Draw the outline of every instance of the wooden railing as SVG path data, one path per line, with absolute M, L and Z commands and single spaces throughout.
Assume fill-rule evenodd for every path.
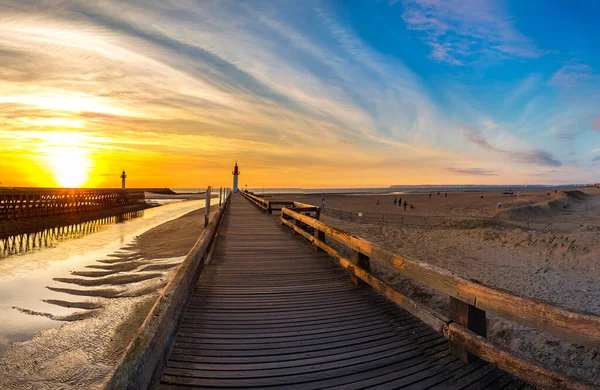
M 241 194 L 257 206 L 270 214 L 274 211 L 281 211 L 284 207 L 298 212 L 310 214 L 314 213 L 315 218 L 319 219 L 321 211 L 320 207 L 298 202 L 275 200 L 267 200 L 263 198 L 246 191 L 240 191 Z
M 466 363 L 479 357 L 539 387 L 550 389 L 591 389 L 595 387 L 539 366 L 486 339 L 486 311 L 521 324 L 559 337 L 571 342 L 600 348 L 600 316 L 570 310 L 542 301 L 519 296 L 463 278 L 447 270 L 396 254 L 361 238 L 353 236 L 290 207 L 281 209 L 281 223 L 307 239 L 318 249 L 324 251 L 350 272 L 355 283 L 366 283 L 444 336 L 449 339 L 452 352 Z M 370 272 L 370 259 L 392 264 L 394 268 L 414 280 L 450 296 L 450 319 L 402 294 Z M 353 255 L 350 260 L 326 243 L 326 236 L 350 249 Z

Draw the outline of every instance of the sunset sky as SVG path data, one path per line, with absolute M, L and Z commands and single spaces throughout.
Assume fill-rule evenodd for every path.
M 600 182 L 600 1 L 391 0 L 387 1 L 242 1 L 129 0 L 125 1 L 56 1 L 0 0 L 0 180 L 3 186 L 58 186 L 119 187 L 121 170 L 126 168 L 130 187 L 195 187 L 230 185 L 232 166 L 237 159 L 241 170 L 240 184 L 255 187 L 385 187 L 395 184 L 550 184 Z

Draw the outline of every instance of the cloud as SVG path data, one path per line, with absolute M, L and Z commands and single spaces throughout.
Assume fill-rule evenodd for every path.
M 562 163 L 558 160 L 550 153 L 547 151 L 539 149 L 534 149 L 534 150 L 523 152 L 504 152 L 512 158 L 519 162 L 536 165 L 545 166 L 557 167 L 562 166 Z
M 591 159 L 593 160 L 590 161 L 594 162 L 596 162 L 600 161 L 600 155 L 597 156 Z
M 552 154 L 547 151 L 539 149 L 535 149 L 526 151 L 509 151 L 498 148 L 490 144 L 485 138 L 482 132 L 471 126 L 465 124 L 462 128 L 463 134 L 466 139 L 473 144 L 477 145 L 486 150 L 498 153 L 503 154 L 510 160 L 522 163 L 544 166 L 558 167 L 563 164 L 555 158 Z
M 482 176 L 499 176 L 495 171 L 479 168 L 458 168 L 448 167 L 444 169 L 452 174 L 459 175 Z
M 482 133 L 477 129 L 473 127 L 465 124 L 462 128 L 463 134 L 467 139 L 470 142 L 490 151 L 499 151 L 498 149 L 489 144 Z
M 538 58 L 544 54 L 530 39 L 519 32 L 514 25 L 509 14 L 496 3 L 490 0 L 450 0 L 446 1 L 430 0 L 405 0 L 404 5 L 403 19 L 409 29 L 423 32 L 423 40 L 432 48 L 431 57 L 437 61 L 460 65 L 481 56 L 491 56 L 507 58 L 528 59 Z
M 594 77 L 591 66 L 584 64 L 571 63 L 563 66 L 553 74 L 549 82 L 552 85 L 567 87 L 573 87 L 581 85 L 586 81 Z

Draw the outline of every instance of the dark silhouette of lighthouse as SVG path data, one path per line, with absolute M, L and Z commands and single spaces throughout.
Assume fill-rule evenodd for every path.
M 123 171 L 120 177 L 121 177 L 122 181 L 122 190 L 125 191 L 126 187 L 126 180 L 127 176 L 125 170 L 123 170 Z

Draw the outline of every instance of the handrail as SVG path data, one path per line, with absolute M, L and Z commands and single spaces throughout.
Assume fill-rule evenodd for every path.
M 590 389 L 594 387 L 579 382 L 575 379 L 558 374 L 529 362 L 510 351 L 485 339 L 485 314 L 484 310 L 524 325 L 552 334 L 569 341 L 596 347 L 600 346 L 600 316 L 569 310 L 543 301 L 518 296 L 499 289 L 495 289 L 461 277 L 449 271 L 420 261 L 396 254 L 368 241 L 327 225 L 322 222 L 288 208 L 283 208 L 280 219 L 281 223 L 307 239 L 318 248 L 326 252 L 355 277 L 366 283 L 449 339 L 454 344 L 536 385 L 546 388 Z M 448 295 L 458 303 L 483 313 L 483 336 L 471 330 L 471 324 L 456 318 L 449 319 L 410 299 L 370 273 L 370 258 L 393 264 L 395 268 L 412 279 Z M 346 259 L 337 251 L 325 243 L 325 234 L 354 251 L 353 260 Z
M 265 210 L 266 211 L 268 211 L 269 207 L 269 202 L 260 197 L 258 197 L 246 191 L 240 191 L 241 194 L 252 202 L 259 207 Z
M 315 218 L 319 220 L 321 209 L 320 207 L 298 202 L 291 201 L 277 200 L 267 200 L 261 197 L 255 195 L 247 191 L 240 191 L 241 194 L 257 206 L 266 211 L 268 214 L 272 214 L 273 211 L 281 210 L 285 207 L 291 207 L 295 210 L 301 212 L 316 212 Z
M 185 309 L 185 304 L 193 292 L 208 255 L 212 247 L 224 214 L 231 197 L 230 192 L 225 201 L 211 220 L 192 249 L 170 278 L 139 330 L 136 336 L 128 346 L 118 362 L 102 386 L 103 389 L 136 389 L 149 388 L 152 380 L 156 379 L 153 375 L 162 368 L 173 343 L 177 326 Z

